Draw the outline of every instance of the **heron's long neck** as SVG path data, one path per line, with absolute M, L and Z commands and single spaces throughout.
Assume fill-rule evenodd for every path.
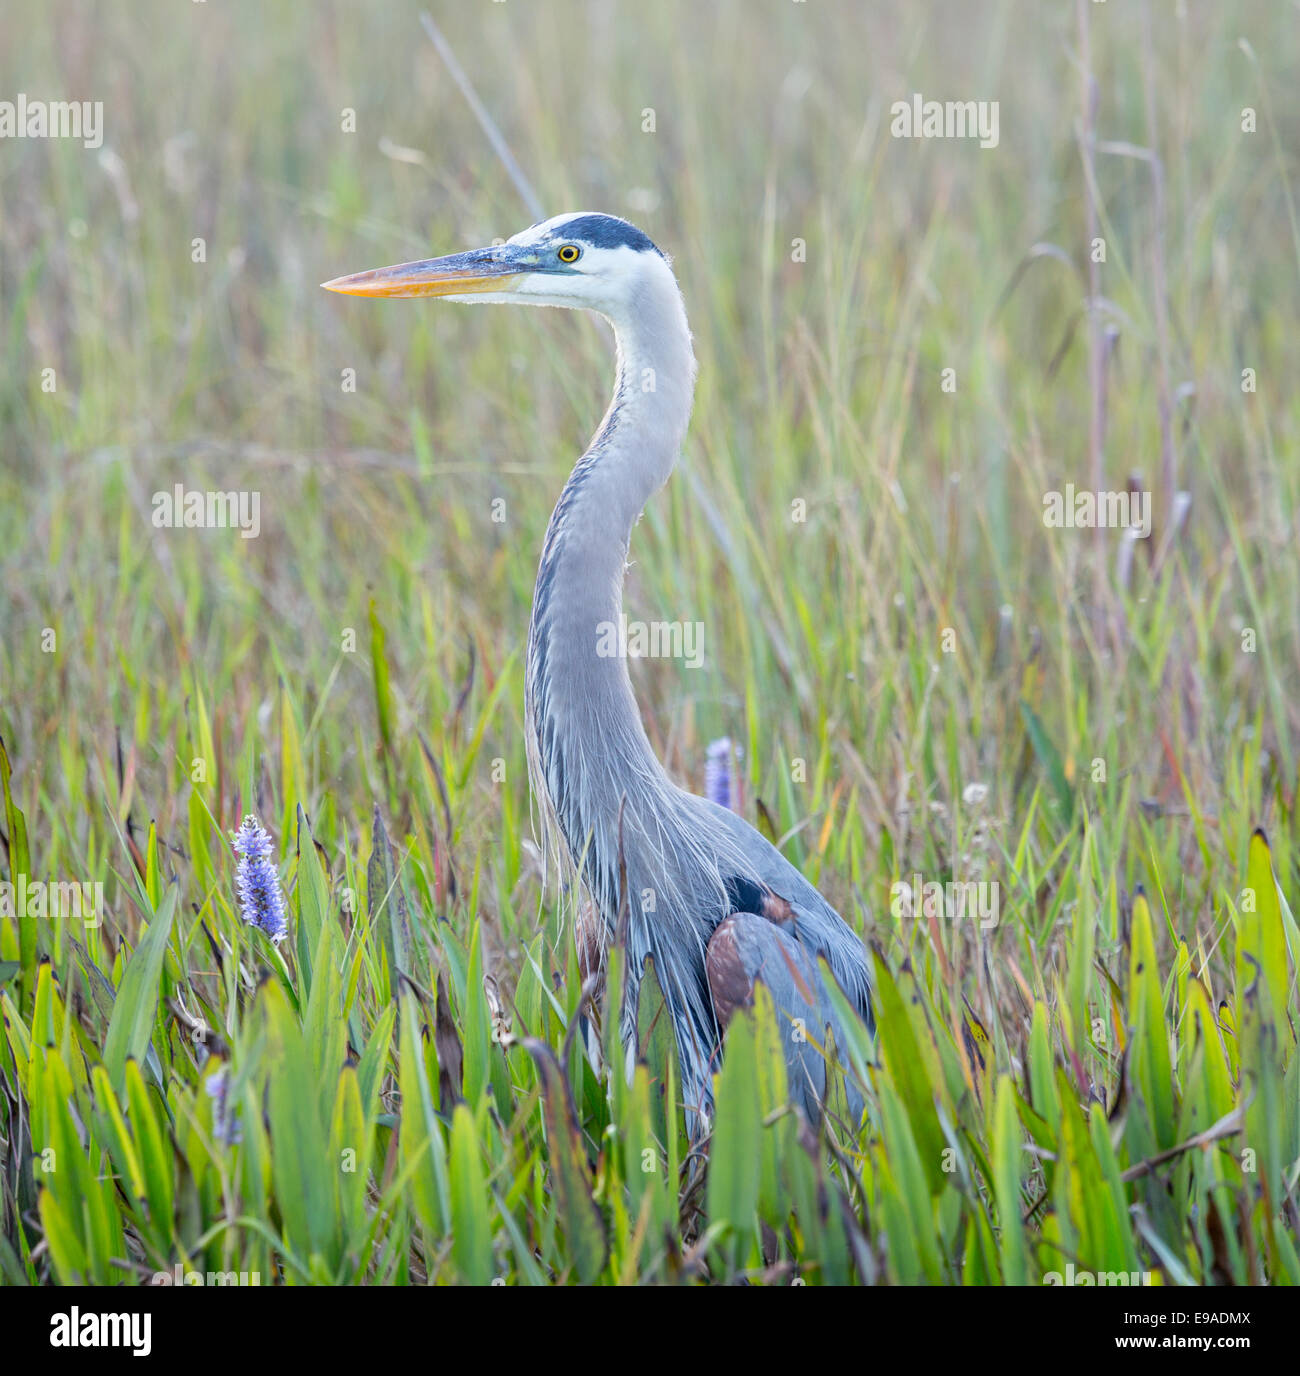
M 586 850 L 586 876 L 608 895 L 620 801 L 668 784 L 645 736 L 621 651 L 622 584 L 631 532 L 648 498 L 667 480 L 676 460 L 691 410 L 695 366 L 682 300 L 666 263 L 622 320 L 614 320 L 619 356 L 615 392 L 601 426 L 569 478 L 549 524 L 537 579 L 528 652 L 528 707 L 536 784 L 543 787 L 575 860 Z

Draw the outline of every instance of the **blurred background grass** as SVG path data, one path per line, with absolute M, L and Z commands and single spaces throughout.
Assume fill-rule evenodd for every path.
M 1098 320 L 1117 331 L 1106 369 L 1105 480 L 1152 488 L 1155 533 L 1120 577 L 1122 534 L 1046 529 L 1043 493 L 1089 484 L 1088 235 L 1076 8 L 1020 3 L 488 3 L 434 6 L 437 20 L 550 213 L 587 208 L 627 215 L 674 257 L 696 338 L 701 384 L 682 469 L 634 537 L 628 615 L 704 623 L 707 666 L 639 661 L 632 670 L 653 742 L 675 778 L 699 788 L 706 740 L 727 733 L 742 743 L 748 817 L 761 799 L 788 854 L 896 961 L 927 935 L 889 916 L 890 883 L 913 873 L 1002 883 L 1002 923 L 976 963 L 977 933 L 952 934 L 951 993 L 969 972 L 992 1005 L 1014 1002 L 1021 970 L 1041 989 L 1080 870 L 1094 867 L 1108 906 L 1100 941 L 1118 943 L 1125 892 L 1154 870 L 1166 925 L 1212 956 L 1255 824 L 1268 826 L 1282 888 L 1294 887 L 1298 632 L 1296 559 L 1297 461 L 1296 5 L 1086 5 L 1097 94 L 1096 204 L 1106 249 Z M 0 142 L 0 574 L 0 722 L 39 872 L 107 881 L 112 929 L 134 933 L 138 916 L 116 827 L 139 841 L 150 821 L 183 880 L 197 687 L 211 717 L 219 775 L 207 806 L 227 828 L 250 806 L 267 820 L 293 815 L 282 761 L 282 683 L 302 729 L 301 800 L 332 863 L 357 850 L 376 800 L 428 870 L 444 820 L 424 759 L 445 775 L 452 856 L 480 880 L 472 905 L 510 952 L 534 930 L 523 735 L 522 647 L 541 534 L 563 477 L 602 413 L 613 367 L 601 328 L 563 311 L 462 311 L 441 303 L 338 301 L 316 286 L 339 273 L 506 238 L 531 219 L 417 21 L 421 6 L 56 3 L 7 6 L 0 49 L 0 98 L 103 100 L 104 149 L 51 140 Z M 1000 145 L 890 137 L 890 103 L 911 96 L 1000 102 Z M 150 498 L 175 486 L 260 491 L 262 534 L 154 529 Z M 1172 441 L 1191 511 L 1175 534 L 1161 470 L 1161 273 Z M 432 882 L 433 906 L 462 928 L 472 906 Z M 1154 144 L 1164 173 L 1163 217 L 1141 151 Z M 394 727 L 385 747 L 377 707 L 391 694 Z M 388 683 L 376 691 L 374 624 Z
M 753 787 L 775 801 L 792 756 L 820 762 L 786 827 L 838 796 L 846 865 L 825 879 L 838 900 L 854 882 L 879 893 L 894 869 L 935 868 L 923 810 L 986 781 L 995 818 L 1014 810 L 1025 738 L 1016 698 L 1032 662 L 1034 699 L 1067 768 L 1106 759 L 1110 800 L 1176 814 L 1246 810 L 1196 843 L 1184 816 L 1164 819 L 1188 885 L 1206 877 L 1204 846 L 1240 854 L 1247 826 L 1294 790 L 1296 407 L 1286 343 L 1297 336 L 1292 168 L 1300 121 L 1287 76 L 1297 40 L 1292 6 L 1157 6 L 1146 76 L 1140 6 L 1091 6 L 1099 139 L 1147 144 L 1144 80 L 1153 82 L 1166 223 L 1157 226 L 1146 163 L 1098 154 L 1106 320 L 1120 330 L 1108 377 L 1107 481 L 1160 481 L 1153 241 L 1163 227 L 1176 448 L 1192 515 L 1159 584 L 1139 551 L 1121 641 L 1089 633 L 1091 538 L 1043 528 L 1042 492 L 1087 483 L 1086 239 L 1075 16 L 1070 6 L 805 4 L 631 5 L 595 0 L 562 6 L 475 2 L 436 16 L 549 211 L 593 207 L 631 216 L 675 257 L 702 361 L 700 393 L 682 477 L 653 505 L 634 546 L 630 614 L 705 622 L 708 668 L 637 665 L 647 720 L 672 769 L 699 785 L 701 741 L 724 731 L 744 741 Z M 58 4 L 10 8 L 0 66 L 2 92 L 104 101 L 105 145 L 13 140 L 0 147 L 0 275 L 8 365 L 0 372 L 3 727 L 37 831 L 81 854 L 104 823 L 115 738 L 134 751 L 140 805 L 170 836 L 187 775 L 176 742 L 188 682 L 201 682 L 232 747 L 272 746 L 265 710 L 282 674 L 307 703 L 314 793 L 363 818 L 376 739 L 365 624 L 371 598 L 387 630 L 400 722 L 437 732 L 477 651 L 480 694 L 499 672 L 512 677 L 485 727 L 523 809 L 520 649 L 541 533 L 567 467 L 599 417 L 611 375 L 606 341 L 593 323 L 552 312 L 464 312 L 435 304 L 340 304 L 315 286 L 336 273 L 506 237 L 530 219 L 418 24 L 418 7 Z M 152 528 L 150 498 L 175 485 L 261 491 L 261 538 Z M 1000 101 L 1000 145 L 890 138 L 889 103 L 911 95 Z M 494 788 L 467 778 L 454 822 L 471 852 L 500 836 Z M 1058 244 L 1075 266 L 1039 259 L 994 310 L 1032 244 Z M 1252 795 L 1224 796 L 1249 759 Z M 1172 496 L 1155 491 L 1157 546 Z M 340 655 L 344 628 L 358 628 L 359 653 Z M 1242 107 L 1259 110 L 1259 132 L 1242 134 Z M 1241 368 L 1255 368 L 1259 392 L 1242 395 Z

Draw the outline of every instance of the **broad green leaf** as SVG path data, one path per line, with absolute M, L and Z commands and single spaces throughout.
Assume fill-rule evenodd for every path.
M 1264 994 L 1260 1001 L 1265 1016 L 1275 1022 L 1284 1022 L 1291 982 L 1286 936 L 1268 842 L 1262 831 L 1257 829 L 1250 839 L 1246 887 L 1237 916 L 1238 923 L 1235 970 L 1238 1001 L 1257 978 L 1262 981 Z
M 430 1239 L 441 1238 L 446 1230 L 449 1213 L 449 1185 L 447 1175 L 446 1148 L 442 1127 L 437 1118 L 430 1089 L 416 998 L 409 992 L 401 998 L 400 1070 L 399 1074 L 402 1108 L 399 1130 L 399 1152 L 404 1168 L 410 1168 L 411 1194 L 416 1215 Z
M 914 1140 L 933 1193 L 938 1193 L 944 1183 L 942 1166 L 944 1145 L 941 1127 L 935 1109 L 936 1085 L 931 1081 L 929 1063 L 922 1053 L 917 1031 L 892 973 L 883 962 L 877 962 L 876 989 L 879 1002 L 879 1047 L 885 1068 L 898 1091 L 909 1119 Z
M 335 1237 L 333 1163 L 326 1158 L 327 1135 L 319 1113 L 319 1093 L 310 1055 L 285 994 L 277 980 L 264 983 L 260 997 L 266 1018 L 268 1081 L 272 1176 L 288 1243 L 304 1260 L 315 1256 L 331 1258 Z
M 4 741 L 0 737 L 0 791 L 3 795 L 7 832 L 10 882 L 17 886 L 21 876 L 30 876 L 30 858 L 25 818 L 13 799 L 10 765 Z M 32 905 L 24 905 L 18 920 L 19 948 L 19 962 L 22 973 L 22 997 L 19 1002 L 25 1002 L 34 990 L 37 947 L 37 918 Z
M 305 992 L 310 991 L 313 975 L 312 961 L 319 942 L 322 927 L 329 919 L 329 893 L 327 880 L 318 856 L 310 825 L 300 805 L 297 811 L 296 841 L 297 847 L 297 879 L 295 889 L 297 901 L 298 917 L 294 934 L 299 969 Z
M 126 1091 L 131 1123 L 150 1212 L 150 1219 L 160 1244 L 165 1245 L 172 1235 L 173 1215 L 173 1180 L 175 1169 L 175 1156 L 173 1146 L 161 1123 L 138 1063 L 132 1059 L 126 1065 Z
M 452 1256 L 460 1279 L 476 1285 L 489 1285 L 494 1275 L 491 1226 L 490 1197 L 484 1172 L 473 1116 L 465 1104 L 458 1104 L 453 1113 L 450 1157 L 451 1217 L 453 1241 Z
M 128 1058 L 142 1061 L 148 1050 L 157 1015 L 160 977 L 179 892 L 174 886 L 168 889 L 147 928 L 128 961 L 115 997 L 112 1017 L 106 1035 L 102 1059 L 116 1093 L 121 1094 L 124 1087 L 125 1068 Z
M 1013 1083 L 1007 1075 L 998 1077 L 995 1095 L 992 1143 L 993 1182 L 999 1217 L 999 1249 L 1004 1284 L 1023 1285 L 1029 1281 L 1027 1250 L 1021 1220 L 1022 1199 L 1021 1182 L 1022 1132 L 1016 1110 L 1016 1099 Z
M 711 1225 L 725 1225 L 747 1243 L 755 1228 L 761 1176 L 760 1135 L 762 1128 L 762 1108 L 760 1100 L 757 1037 L 754 1010 L 742 1009 L 736 1013 L 727 1029 L 724 1061 L 719 1075 L 715 1077 L 715 1120 L 709 1155 L 707 1187 L 708 1218 Z
M 547 1131 L 549 1171 L 560 1225 L 564 1231 L 567 1248 L 567 1259 L 583 1282 L 594 1283 L 604 1269 L 608 1251 L 603 1219 L 593 1197 L 589 1169 L 576 1126 L 567 1088 L 559 1063 L 549 1046 L 530 1038 L 525 1045 L 538 1070 L 542 1088 L 542 1108 Z
M 1142 1156 L 1174 1146 L 1176 1134 L 1169 1038 L 1165 1015 L 1163 985 L 1157 961 L 1152 915 L 1145 894 L 1139 888 L 1133 896 L 1129 974 L 1129 1018 L 1133 1031 L 1129 1050 L 1130 1094 L 1138 1100 L 1138 1111 L 1128 1113 L 1127 1120 L 1136 1151 Z

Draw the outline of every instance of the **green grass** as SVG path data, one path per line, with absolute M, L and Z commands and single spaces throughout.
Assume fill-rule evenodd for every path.
M 636 1077 L 597 1078 L 578 1045 L 576 956 L 532 842 L 522 719 L 524 634 L 541 533 L 566 471 L 600 416 L 612 369 L 603 331 L 567 313 L 341 301 L 315 285 L 341 273 L 510 235 L 530 219 L 407 5 L 360 12 L 158 3 L 30 6 L 0 46 L 0 97 L 103 99 L 109 163 L 74 142 L 0 142 L 0 718 L 4 877 L 104 884 L 104 922 L 0 915 L 3 1281 L 145 1281 L 157 1270 L 245 1271 L 289 1282 L 845 1281 L 1039 1283 L 1052 1272 L 1144 1272 L 1159 1282 L 1295 1282 L 1300 1116 L 1295 920 L 1300 659 L 1296 167 L 1300 111 L 1287 63 L 1294 18 L 1268 3 L 1155 10 L 1149 53 L 1139 6 L 1086 5 L 1098 99 L 1093 190 L 1084 174 L 1073 7 L 808 4 L 459 4 L 436 16 L 549 210 L 603 208 L 637 220 L 674 256 L 696 338 L 701 384 L 682 468 L 635 532 L 628 614 L 704 623 L 707 665 L 633 665 L 650 739 L 674 777 L 700 788 L 707 740 L 727 733 L 743 745 L 746 810 L 876 947 L 881 1038 L 836 1049 L 868 1094 L 862 1130 L 835 1113 L 817 1141 L 787 1113 L 771 1010 L 734 1025 L 707 1172 L 689 1159 L 662 1028 L 649 1007 Z M 1046 528 L 1043 493 L 1090 483 L 1089 202 L 1106 245 L 1096 326 L 1119 331 L 1106 365 L 1103 476 L 1152 491 L 1155 532 L 1120 576 L 1122 535 Z M 249 810 L 276 836 L 293 935 L 278 951 L 238 919 L 229 833 Z M 891 139 L 889 103 L 911 96 L 1000 101 L 1000 147 Z M 176 485 L 260 491 L 262 534 L 154 529 L 150 498 Z M 998 925 L 894 917 L 890 886 L 916 876 L 998 884 Z M 1190 513 L 1173 532 L 1161 407 Z M 1141 149 L 1155 138 L 1163 172 L 1162 211 Z

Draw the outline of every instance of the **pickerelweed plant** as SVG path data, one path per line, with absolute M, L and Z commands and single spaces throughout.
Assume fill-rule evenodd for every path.
M 237 868 L 236 882 L 243 917 L 246 922 L 259 928 L 275 943 L 283 941 L 288 934 L 284 903 L 277 872 L 270 859 L 272 845 L 271 838 L 254 815 L 248 814 L 233 838 L 234 849 L 241 857 Z

